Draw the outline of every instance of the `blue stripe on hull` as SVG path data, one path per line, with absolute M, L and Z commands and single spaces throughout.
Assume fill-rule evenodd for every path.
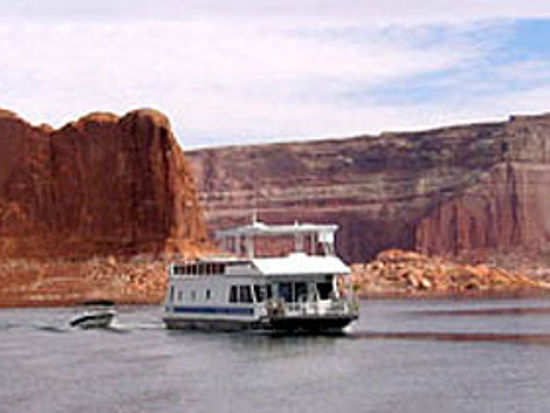
M 254 308 L 224 307 L 174 307 L 172 311 L 174 313 L 197 314 L 217 314 L 240 315 L 254 315 Z

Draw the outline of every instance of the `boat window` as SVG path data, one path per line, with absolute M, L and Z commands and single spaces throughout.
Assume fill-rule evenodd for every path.
M 240 303 L 241 302 L 249 303 L 253 302 L 253 298 L 251 293 L 251 289 L 249 285 L 239 286 Z
M 177 300 L 180 302 L 184 301 L 183 300 L 183 291 L 181 290 L 179 290 L 177 294 Z
M 205 271 L 205 264 L 201 263 L 200 263 L 198 265 L 198 274 L 200 275 L 204 275 Z
M 266 300 L 266 286 L 262 285 L 254 285 L 254 291 L 255 297 L 257 302 L 262 302 Z
M 192 291 L 191 292 L 191 300 L 194 301 L 196 300 L 196 291 L 194 290 Z
M 211 296 L 211 290 L 209 289 L 207 289 L 205 295 L 206 300 L 210 300 Z
M 295 284 L 295 300 L 293 301 L 307 301 L 307 284 L 304 282 L 298 282 L 296 283 Z
M 231 286 L 229 298 L 229 302 L 233 303 L 238 302 L 237 293 L 237 287 L 235 286 Z
M 332 283 L 328 282 L 323 282 L 325 283 L 317 283 L 317 291 L 318 289 L 320 299 L 325 300 L 330 298 L 330 295 L 332 291 Z
M 280 298 L 287 302 L 291 302 L 291 283 L 287 282 L 282 282 L 284 283 L 279 283 L 278 294 L 279 298 Z
M 267 299 L 271 299 L 273 297 L 272 290 L 272 286 L 270 285 L 266 285 L 266 295 Z
M 174 286 L 171 286 L 170 289 L 170 299 L 169 297 L 170 302 L 173 302 L 174 300 L 174 295 L 175 291 Z
M 214 263 L 213 265 L 212 263 L 212 273 L 215 274 L 223 274 L 225 269 L 225 266 L 222 264 L 218 263 Z

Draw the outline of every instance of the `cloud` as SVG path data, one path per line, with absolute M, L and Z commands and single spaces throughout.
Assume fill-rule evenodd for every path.
M 165 0 L 161 2 L 153 0 L 97 0 L 93 2 L 62 0 L 50 0 L 43 2 L 28 0 L 8 1 L 4 0 L 2 6 L 2 16 L 8 18 L 16 16 L 30 19 L 103 21 L 110 20 L 146 19 L 159 20 L 227 19 L 236 20 L 284 20 L 290 22 L 320 22 L 347 21 L 389 24 L 387 23 L 411 24 L 458 21 L 462 22 L 466 21 L 508 18 L 537 18 L 550 17 L 550 4 L 545 0 L 464 0 L 460 1 L 442 0 L 388 0 L 384 1 L 370 0 L 234 0 L 230 1 L 218 0 Z
M 86 112 L 99 109 L 122 112 L 134 107 L 153 106 L 167 112 L 174 119 L 178 133 L 205 136 L 248 138 L 255 136 L 323 133 L 315 124 L 325 125 L 333 112 L 347 110 L 345 94 L 396 79 L 449 68 L 483 53 L 479 45 L 460 38 L 414 47 L 408 43 L 415 30 L 396 36 L 394 31 L 379 32 L 346 25 L 327 31 L 303 27 L 299 31 L 286 25 L 249 24 L 236 26 L 231 23 L 194 21 L 190 22 L 130 22 L 120 25 L 108 22 L 80 23 L 47 23 L 5 24 L 0 27 L 0 92 L 6 105 L 37 122 L 48 121 L 58 126 Z M 421 40 L 424 34 L 415 36 Z
M 385 130 L 416 129 L 448 123 L 503 117 L 521 107 L 539 110 L 545 106 L 542 97 L 549 79 L 541 74 L 548 67 L 545 60 L 513 61 L 495 58 L 515 32 L 509 20 L 477 20 L 507 17 L 521 13 L 542 15 L 547 12 L 544 2 L 516 3 L 508 0 L 481 2 L 461 2 L 461 7 L 438 1 L 417 1 L 414 8 L 403 0 L 386 2 L 346 1 L 337 3 L 321 0 L 262 2 L 198 2 L 166 0 L 160 3 L 146 0 L 107 2 L 68 2 L 57 0 L 41 3 L 22 0 L 7 7 L 0 20 L 0 105 L 15 111 L 35 123 L 48 122 L 57 127 L 90 111 L 108 110 L 121 114 L 138 107 L 154 107 L 168 114 L 181 141 L 187 147 L 303 137 L 340 136 Z M 505 104 L 482 106 L 500 94 L 519 99 Z M 526 105 L 529 93 L 536 97 L 536 104 Z M 529 72 L 520 82 L 518 75 Z M 510 89 L 520 83 L 521 90 Z

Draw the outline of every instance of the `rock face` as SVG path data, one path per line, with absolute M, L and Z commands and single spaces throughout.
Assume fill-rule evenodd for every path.
M 393 248 L 421 251 L 432 254 L 488 258 L 495 251 L 534 251 L 540 256 L 550 252 L 550 115 L 527 117 L 512 117 L 508 122 L 459 126 L 414 133 L 385 133 L 381 135 L 322 141 L 208 149 L 189 152 L 188 156 L 196 177 L 209 228 L 216 229 L 250 220 L 252 210 L 256 207 L 260 219 L 270 222 L 286 222 L 295 220 L 315 222 L 338 222 L 341 227 L 337 240 L 337 249 L 347 262 L 366 262 L 382 250 Z
M 0 252 L 0 258 L 67 259 L 114 255 L 127 256 L 146 253 L 185 252 L 204 241 L 205 231 L 195 191 L 194 182 L 182 153 L 171 132 L 167 118 L 158 112 L 150 110 L 138 110 L 121 117 L 105 113 L 91 114 L 58 130 L 46 126 L 33 127 L 12 113 L 5 111 L 0 112 Z
M 537 118 L 515 118 L 503 127 L 503 160 L 490 168 L 479 178 L 478 182 L 465 189 L 445 202 L 438 202 L 426 217 L 424 217 L 416 228 L 416 247 L 422 251 L 429 253 L 444 253 L 456 255 L 488 249 L 498 249 L 506 251 L 521 250 L 539 256 L 546 256 L 549 251 L 550 242 L 550 116 Z

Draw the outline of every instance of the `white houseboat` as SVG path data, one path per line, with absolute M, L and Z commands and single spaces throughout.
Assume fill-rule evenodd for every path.
M 358 317 L 357 301 L 353 297 L 349 279 L 350 269 L 334 253 L 334 235 L 339 226 L 333 225 L 296 224 L 292 225 L 267 225 L 254 219 L 252 224 L 216 233 L 216 238 L 231 255 L 209 257 L 192 262 L 172 263 L 169 268 L 169 284 L 165 304 L 165 314 L 163 319 L 168 329 L 181 329 L 179 328 L 226 330 L 242 329 L 315 332 L 340 331 Z M 259 256 L 254 252 L 261 245 L 277 245 L 274 238 L 286 238 L 294 246 L 290 252 L 281 256 Z M 260 237 L 264 243 L 257 246 Z

